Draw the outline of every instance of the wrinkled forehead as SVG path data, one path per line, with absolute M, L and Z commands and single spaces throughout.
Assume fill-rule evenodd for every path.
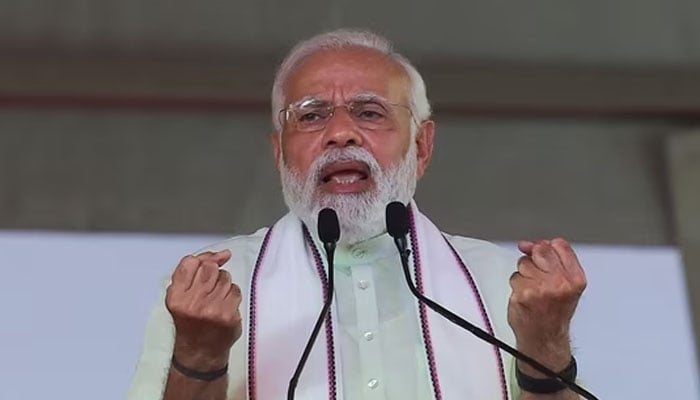
M 389 102 L 406 103 L 409 96 L 409 79 L 403 67 L 398 62 L 375 50 L 363 48 L 350 48 L 352 49 L 321 50 L 307 57 L 297 65 L 287 78 L 284 86 L 286 103 L 296 103 L 304 99 L 314 98 L 332 101 L 349 101 L 355 99 L 375 97 Z
M 378 103 L 380 104 L 391 103 L 391 101 L 378 93 L 370 92 L 355 92 L 343 97 L 343 103 Z M 328 106 L 334 104 L 334 99 L 322 93 L 318 94 L 311 94 L 291 102 L 289 104 L 299 107 L 307 107 Z

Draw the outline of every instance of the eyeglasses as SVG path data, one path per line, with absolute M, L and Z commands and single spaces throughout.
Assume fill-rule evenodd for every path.
M 295 129 L 302 132 L 317 132 L 325 129 L 338 107 L 344 107 L 359 129 L 370 131 L 393 130 L 398 124 L 399 117 L 398 110 L 406 110 L 412 118 L 412 113 L 410 107 L 404 105 L 386 102 L 378 99 L 364 100 L 353 100 L 344 104 L 336 105 L 330 102 L 316 99 L 308 99 L 291 105 L 279 112 L 282 124 L 288 123 Z

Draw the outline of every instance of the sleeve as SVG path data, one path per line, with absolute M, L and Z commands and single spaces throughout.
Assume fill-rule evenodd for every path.
M 506 379 L 508 384 L 509 392 L 509 399 L 516 400 L 520 399 L 521 391 L 516 378 L 516 360 L 513 356 L 508 355 L 505 361 L 504 361 L 506 365 L 504 367 L 506 374 Z
M 154 400 L 162 398 L 170 366 L 174 341 L 174 327 L 172 319 L 165 305 L 165 291 L 168 284 L 163 284 L 158 302 L 153 308 L 147 324 L 146 331 L 141 354 L 138 361 L 133 379 L 127 395 L 127 400 Z
M 127 395 L 127 400 L 159 400 L 163 398 L 170 367 L 175 338 L 175 329 L 172 317 L 166 307 L 165 302 L 166 290 L 170 283 L 170 275 L 163 282 L 157 303 L 153 307 L 147 325 L 141 353 Z M 218 251 L 226 249 L 232 251 L 232 259 L 222 267 L 232 274 L 233 281 L 239 285 L 243 293 L 247 293 L 247 284 L 259 250 L 266 228 L 260 230 L 253 235 L 245 237 L 235 237 L 199 250 L 193 253 L 198 254 L 207 251 Z M 246 398 L 247 348 L 245 334 L 242 339 L 233 346 L 230 357 L 228 398 L 238 400 Z M 246 301 L 241 304 L 242 321 L 247 321 Z

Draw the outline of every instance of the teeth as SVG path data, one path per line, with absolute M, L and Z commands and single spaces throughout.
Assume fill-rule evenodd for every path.
M 339 184 L 351 184 L 360 180 L 360 176 L 353 174 L 351 175 L 334 175 L 332 178 L 333 181 Z

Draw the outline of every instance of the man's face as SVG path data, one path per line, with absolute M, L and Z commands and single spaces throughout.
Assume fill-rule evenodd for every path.
M 388 201 L 398 200 L 406 202 L 412 197 L 416 179 L 422 175 L 428 163 L 432 149 L 432 122 L 422 123 L 415 139 L 411 136 L 412 116 L 409 106 L 409 81 L 402 66 L 372 49 L 351 49 L 319 51 L 302 62 L 287 79 L 284 92 L 289 111 L 282 115 L 283 132 L 272 137 L 277 164 L 281 171 L 285 196 L 288 197 L 289 187 L 298 184 L 298 191 L 308 193 L 305 199 L 298 198 L 291 202 L 314 203 L 304 205 L 310 212 L 317 212 L 319 207 L 330 206 L 342 212 L 346 203 L 353 203 L 372 216 L 363 216 L 358 209 L 339 216 L 342 229 L 344 219 L 348 224 L 352 218 L 367 225 L 367 219 L 380 220 L 384 216 L 381 212 Z

